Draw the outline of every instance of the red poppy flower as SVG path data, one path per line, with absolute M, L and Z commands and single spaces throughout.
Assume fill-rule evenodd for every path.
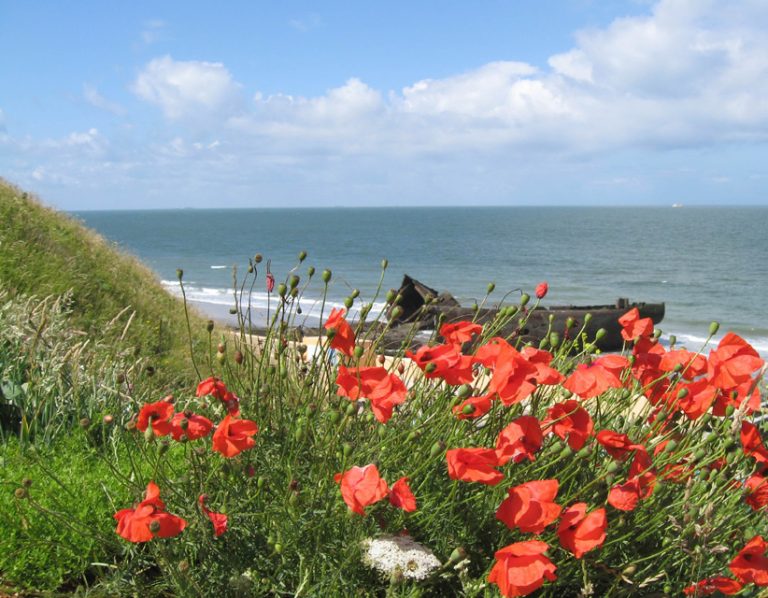
M 431 347 L 422 345 L 415 354 L 408 350 L 405 355 L 413 360 L 424 373 L 427 379 L 440 378 L 451 385 L 458 385 L 472 382 L 473 378 L 472 363 L 472 357 L 463 355 L 456 345 L 445 344 Z M 428 364 L 435 364 L 429 368 L 433 371 L 427 371 Z
M 203 416 L 192 413 L 176 413 L 171 420 L 171 434 L 175 441 L 179 441 L 184 437 L 191 441 L 208 436 L 213 428 L 213 423 L 208 419 Z
M 507 358 L 509 354 L 516 350 L 504 339 L 500 337 L 493 337 L 486 343 L 477 349 L 473 357 L 473 363 L 480 363 L 487 368 L 494 369 L 499 361 Z
M 703 355 L 691 352 L 684 349 L 678 349 L 666 352 L 661 357 L 659 364 L 659 368 L 664 372 L 671 372 L 680 367 L 680 374 L 687 380 L 692 380 L 707 372 L 707 360 Z
M 598 508 L 587 515 L 587 503 L 580 502 L 571 506 L 563 512 L 558 529 L 558 535 L 562 546 L 571 552 L 578 560 L 586 553 L 602 545 L 606 537 L 607 517 L 605 508 Z
M 626 341 L 631 341 L 639 337 L 648 337 L 653 334 L 654 326 L 651 318 L 640 318 L 639 308 L 635 307 L 620 317 L 618 321 L 622 327 L 621 336 Z
M 211 521 L 214 527 L 214 533 L 216 537 L 220 536 L 227 531 L 228 519 L 226 514 L 212 512 L 204 505 L 207 498 L 206 494 L 201 494 L 198 500 L 200 507 L 203 512 Z
M 682 592 L 686 595 L 693 595 L 697 597 L 707 596 L 718 592 L 727 595 L 734 595 L 741 591 L 743 585 L 736 580 L 721 576 L 717 576 L 702 580 L 685 588 Z
M 616 509 L 624 511 L 631 511 L 635 509 L 640 499 L 641 492 L 638 478 L 631 478 L 623 484 L 617 485 L 611 488 L 608 495 L 607 502 Z
M 480 324 L 468 321 L 462 321 L 453 323 L 445 323 L 440 327 L 439 334 L 445 339 L 448 344 L 462 345 L 467 342 L 471 341 L 473 335 L 482 333 L 482 327 Z
M 493 449 L 479 448 L 459 448 L 446 451 L 446 458 L 449 478 L 467 482 L 477 482 L 494 486 L 503 480 L 503 474 L 495 469 L 499 464 L 496 453 Z
M 743 383 L 729 390 L 721 390 L 716 399 L 712 411 L 714 415 L 721 417 L 725 415 L 728 406 L 733 406 L 735 410 L 745 407 L 745 412 L 750 414 L 759 409 L 761 405 L 761 395 L 757 384 L 751 378 Z
M 417 507 L 416 499 L 411 490 L 408 484 L 409 477 L 402 477 L 393 484 L 389 492 L 389 500 L 390 504 L 407 512 L 411 512 L 416 511 Z
M 563 440 L 567 440 L 568 444 L 574 451 L 578 451 L 585 445 L 587 440 L 593 433 L 593 422 L 588 412 L 574 399 L 553 405 L 548 411 L 547 417 L 544 421 L 542 427 L 545 433 L 553 433 Z
M 344 317 L 346 311 L 343 307 L 338 309 L 332 309 L 331 313 L 324 325 L 324 329 L 335 332 L 330 343 L 330 347 L 338 350 L 348 356 L 352 356 L 355 348 L 355 337 L 353 329 Z
M 457 405 L 452 410 L 458 419 L 471 419 L 478 418 L 486 414 L 490 409 L 492 405 L 492 399 L 485 394 L 484 396 L 472 397 L 468 398 Z M 471 406 L 472 410 L 467 409 L 467 406 Z
M 752 375 L 763 366 L 764 362 L 756 351 L 743 339 L 730 331 L 723 338 L 716 349 L 709 354 L 707 375 L 712 384 L 725 390 L 729 390 L 751 380 Z
M 159 487 L 151 480 L 147 486 L 144 500 L 133 509 L 123 509 L 114 514 L 114 518 L 118 521 L 116 532 L 122 537 L 131 542 L 145 542 L 157 537 L 167 538 L 179 535 L 186 526 L 186 521 L 179 517 L 165 512 L 165 505 L 159 496 L 160 492 Z
M 535 382 L 539 384 L 549 385 L 560 384 L 565 378 L 559 371 L 549 366 L 554 356 L 550 352 L 538 349 L 531 346 L 525 346 L 520 352 L 523 357 L 537 369 L 534 378 Z
M 251 437 L 259 431 L 256 423 L 252 421 L 244 419 L 236 419 L 228 414 L 218 425 L 213 437 L 212 442 L 213 450 L 220 453 L 227 458 L 231 458 L 237 455 L 244 450 L 249 449 L 255 446 L 255 440 Z
M 768 559 L 765 554 L 768 544 L 763 540 L 762 536 L 758 535 L 751 539 L 732 561 L 730 562 L 729 567 L 732 573 L 744 584 L 753 583 L 759 586 L 764 586 L 768 585 Z
M 372 367 L 348 368 L 340 365 L 336 381 L 338 387 L 337 394 L 355 400 L 365 397 L 370 401 L 372 410 L 377 420 L 382 423 L 386 423 L 390 419 L 395 406 L 403 403 L 406 399 L 407 389 L 404 383 L 396 374 L 390 373 L 383 367 Z
M 657 477 L 653 468 L 652 460 L 645 449 L 641 446 L 636 452 L 630 466 L 628 475 L 632 479 L 638 479 L 639 498 L 643 499 L 649 497 L 652 493 L 655 486 Z
M 576 369 L 566 380 L 563 384 L 564 387 L 580 397 L 586 399 L 598 396 L 610 388 L 622 388 L 622 383 L 620 376 L 623 370 L 629 365 L 625 357 L 617 355 L 608 355 L 597 359 L 589 364 L 579 364 Z
M 499 465 L 503 465 L 510 461 L 517 463 L 526 458 L 531 461 L 535 460 L 535 454 L 541 447 L 543 443 L 543 434 L 538 420 L 532 416 L 522 416 L 515 419 L 501 431 L 497 438 L 496 451 Z
M 506 597 L 514 597 L 528 595 L 541 587 L 545 580 L 552 581 L 556 580 L 556 566 L 544 555 L 549 548 L 547 543 L 535 540 L 510 544 L 495 553 L 495 562 L 489 574 L 488 581 L 497 585 L 502 595 Z
M 521 532 L 539 534 L 560 515 L 562 507 L 554 502 L 560 483 L 554 479 L 549 480 L 531 481 L 509 489 L 507 498 L 501 503 L 496 512 L 496 518 L 504 523 L 511 529 L 519 528 Z
M 694 420 L 708 412 L 718 394 L 717 388 L 709 383 L 707 379 L 702 378 L 693 382 L 678 385 L 672 389 L 673 396 L 668 399 L 675 404 L 683 411 L 689 419 Z M 681 398 L 678 397 L 682 389 L 685 389 L 687 394 Z
M 745 455 L 753 457 L 758 463 L 768 463 L 768 450 L 763 443 L 760 432 L 755 425 L 747 421 L 743 421 L 741 431 L 740 438 Z
M 747 492 L 745 499 L 748 505 L 755 511 L 768 507 L 768 479 L 759 474 L 755 473 L 746 480 L 745 485 Z
M 209 377 L 198 384 L 196 392 L 196 396 L 199 397 L 210 395 L 220 400 L 224 400 L 225 396 L 228 391 L 226 385 L 219 379 L 215 377 Z
M 625 434 L 607 430 L 602 430 L 595 435 L 597 440 L 614 459 L 621 460 L 626 459 L 631 451 L 640 449 L 644 450 L 643 445 L 632 443 L 628 436 Z
M 363 467 L 355 466 L 343 473 L 336 474 L 333 479 L 339 484 L 343 500 L 352 511 L 361 515 L 365 515 L 364 508 L 379 501 L 387 496 L 388 490 L 386 482 L 380 477 L 379 472 L 375 464 L 370 464 Z
M 274 275 L 270 272 L 267 272 L 265 281 L 266 285 L 266 289 L 268 293 L 271 293 L 274 289 L 275 283 L 275 279 Z
M 171 433 L 172 426 L 169 420 L 173 417 L 174 411 L 174 405 L 170 402 L 172 395 L 162 400 L 152 403 L 148 403 L 143 405 L 138 415 L 136 427 L 139 431 L 144 432 L 151 424 L 155 436 L 165 436 Z
M 539 299 L 543 299 L 546 295 L 548 291 L 548 283 L 544 281 L 538 284 L 535 290 L 535 296 Z

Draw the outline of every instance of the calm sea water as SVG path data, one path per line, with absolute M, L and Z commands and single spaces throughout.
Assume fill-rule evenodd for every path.
M 619 296 L 641 301 L 666 303 L 666 316 L 660 327 L 693 348 L 706 337 L 710 321 L 721 321 L 722 331 L 733 330 L 748 339 L 762 354 L 768 354 L 768 208 L 604 208 L 462 207 L 454 208 L 168 210 L 81 212 L 75 216 L 148 264 L 172 292 L 178 292 L 175 270 L 183 267 L 188 295 L 212 315 L 222 315 L 232 303 L 232 265 L 242 274 L 251 256 L 262 252 L 279 282 L 295 266 L 298 251 L 307 250 L 308 259 L 296 272 L 304 276 L 308 265 L 334 270 L 330 297 L 339 302 L 355 287 L 366 302 L 377 288 L 381 258 L 389 259 L 384 289 L 398 287 L 404 272 L 439 290 L 448 290 L 464 303 L 482 299 L 489 281 L 497 284 L 489 303 L 501 301 L 505 292 L 521 288 L 532 294 L 535 285 L 545 279 L 551 287 L 545 305 L 613 303 Z M 307 291 L 303 314 L 317 314 L 313 299 L 320 295 L 320 280 Z M 253 300 L 257 305 L 266 305 L 262 269 Z M 516 302 L 519 292 L 508 299 Z

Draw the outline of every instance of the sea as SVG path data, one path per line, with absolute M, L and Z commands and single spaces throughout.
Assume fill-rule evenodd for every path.
M 239 287 L 255 254 L 263 255 L 251 297 L 254 313 L 261 313 L 276 300 L 266 292 L 265 277 L 267 264 L 278 283 L 297 273 L 305 284 L 309 265 L 318 270 L 303 294 L 301 321 L 308 326 L 318 325 L 323 286 L 319 273 L 326 268 L 332 271 L 327 305 L 339 306 L 355 288 L 361 293 L 354 306 L 371 301 L 380 310 L 386 290 L 399 287 L 405 273 L 439 291 L 448 291 L 465 305 L 483 301 L 490 282 L 496 285 L 485 306 L 517 303 L 522 291 L 532 295 L 537 284 L 546 280 L 550 289 L 542 305 L 587 305 L 612 304 L 622 296 L 634 301 L 665 302 L 666 314 L 659 327 L 692 351 L 702 348 L 712 320 L 721 324 L 716 340 L 729 330 L 746 338 L 763 356 L 768 356 L 768 207 L 684 207 L 439 207 L 254 209 L 200 209 L 93 211 L 75 212 L 74 216 L 149 266 L 171 293 L 181 294 L 176 272 L 182 268 L 185 291 L 191 302 L 211 317 L 226 319 L 234 303 L 233 282 Z M 381 293 L 376 297 L 383 259 L 388 260 Z M 297 255 L 303 251 L 308 255 L 300 265 Z

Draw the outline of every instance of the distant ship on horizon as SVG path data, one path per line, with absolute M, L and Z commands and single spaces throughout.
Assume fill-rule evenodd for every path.
M 671 207 L 674 208 L 682 208 L 683 206 L 683 204 L 681 203 L 673 203 Z

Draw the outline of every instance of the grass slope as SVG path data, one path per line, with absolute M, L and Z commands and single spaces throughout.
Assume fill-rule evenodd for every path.
M 72 325 L 86 332 L 100 331 L 120 313 L 127 326 L 126 340 L 135 347 L 136 355 L 149 358 L 162 379 L 168 380 L 192 374 L 183 305 L 165 291 L 153 273 L 134 258 L 120 252 L 110 243 L 72 218 L 46 207 L 26 193 L 0 178 L 0 287 L 21 295 L 49 296 L 72 293 Z M 190 313 L 193 331 L 204 331 L 204 322 L 199 315 Z M 115 326 L 120 335 L 126 326 Z

